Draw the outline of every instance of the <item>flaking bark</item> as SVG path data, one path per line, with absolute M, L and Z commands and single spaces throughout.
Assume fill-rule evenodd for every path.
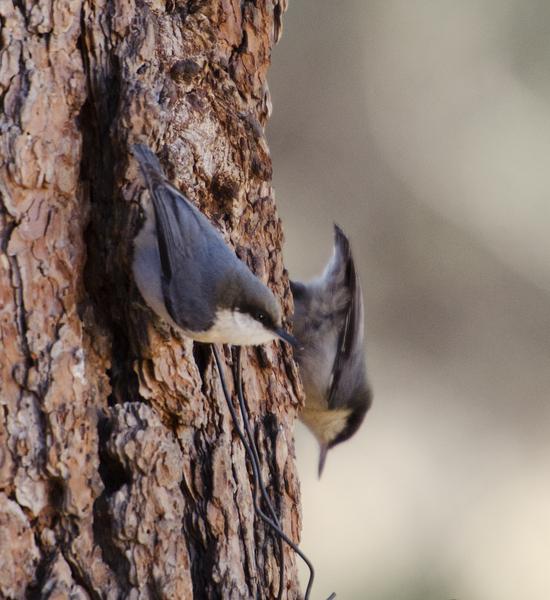
M 266 79 L 271 50 L 280 33 L 284 1 L 236 2 L 231 0 L 175 2 L 44 0 L 39 2 L 0 0 L 2 39 L 0 54 L 1 127 L 0 388 L 0 597 L 163 598 L 274 598 L 279 590 L 275 538 L 253 514 L 250 479 L 243 448 L 235 436 L 209 348 L 178 336 L 145 307 L 131 276 L 132 241 L 143 220 L 142 185 L 128 145 L 142 140 L 158 152 L 169 177 L 206 213 L 238 255 L 276 293 L 288 315 L 292 305 L 281 256 L 282 232 L 270 189 L 271 163 L 263 129 L 271 107 Z M 244 350 L 244 388 L 262 461 L 262 472 L 287 535 L 300 539 L 299 486 L 294 461 L 292 430 L 301 392 L 290 350 L 279 343 Z M 285 549 L 287 599 L 300 597 L 293 553 Z M 232 388 L 231 353 L 226 347 L 227 379 Z

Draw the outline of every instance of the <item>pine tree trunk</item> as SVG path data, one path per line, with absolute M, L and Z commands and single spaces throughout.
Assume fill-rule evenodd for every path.
M 169 178 L 204 211 L 244 262 L 275 291 L 288 315 L 292 304 L 281 255 L 282 233 L 270 188 L 271 161 L 262 129 L 271 109 L 266 80 L 272 46 L 279 36 L 285 0 L 236 1 L 44 0 L 0 0 L 2 43 L 0 50 L 1 124 L 0 391 L 0 598 L 156 598 L 203 599 L 274 598 L 280 589 L 276 538 L 254 514 L 249 470 L 242 445 L 236 437 L 209 348 L 177 335 L 145 306 L 131 275 L 133 240 L 143 221 L 140 197 L 143 186 L 128 145 L 142 141 L 157 151 Z M 244 349 L 244 389 L 261 457 L 263 475 L 286 534 L 297 542 L 300 530 L 299 485 L 294 460 L 292 430 L 301 392 L 289 348 L 277 342 L 263 347 Z M 300 598 L 293 551 L 285 547 L 285 598 Z M 231 350 L 225 347 L 226 376 L 232 389 Z

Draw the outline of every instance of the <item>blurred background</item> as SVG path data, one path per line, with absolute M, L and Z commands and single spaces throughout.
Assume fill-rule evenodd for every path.
M 545 0 L 377 0 L 290 0 L 282 38 L 275 50 L 268 80 L 275 110 L 266 130 L 273 159 L 276 200 L 285 233 L 284 261 L 292 279 L 308 279 L 321 272 L 333 249 L 333 220 L 350 236 L 363 285 L 366 312 L 367 362 L 375 397 L 373 406 L 356 437 L 329 452 L 322 480 L 317 481 L 318 444 L 304 427 L 297 427 L 296 444 L 303 496 L 303 549 L 318 569 L 312 598 L 323 600 L 334 590 L 339 600 L 544 600 L 550 597 L 550 3 Z M 305 589 L 307 569 L 300 574 Z

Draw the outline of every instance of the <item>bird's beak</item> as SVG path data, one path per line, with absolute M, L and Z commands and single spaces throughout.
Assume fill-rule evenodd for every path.
M 325 446 L 321 446 L 320 451 L 319 465 L 318 472 L 318 478 L 320 479 L 324 468 L 326 457 L 328 452 L 328 448 Z
M 291 335 L 285 331 L 283 327 L 280 327 L 276 329 L 275 328 L 274 332 L 277 336 L 291 344 L 295 346 L 299 349 L 303 349 L 303 346 Z

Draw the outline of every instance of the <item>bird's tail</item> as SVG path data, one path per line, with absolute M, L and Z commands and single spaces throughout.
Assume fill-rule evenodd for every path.
M 148 178 L 150 171 L 155 172 L 164 177 L 164 172 L 157 157 L 151 149 L 145 143 L 140 143 L 131 146 L 131 150 L 136 157 L 140 165 L 142 171 L 146 178 Z

